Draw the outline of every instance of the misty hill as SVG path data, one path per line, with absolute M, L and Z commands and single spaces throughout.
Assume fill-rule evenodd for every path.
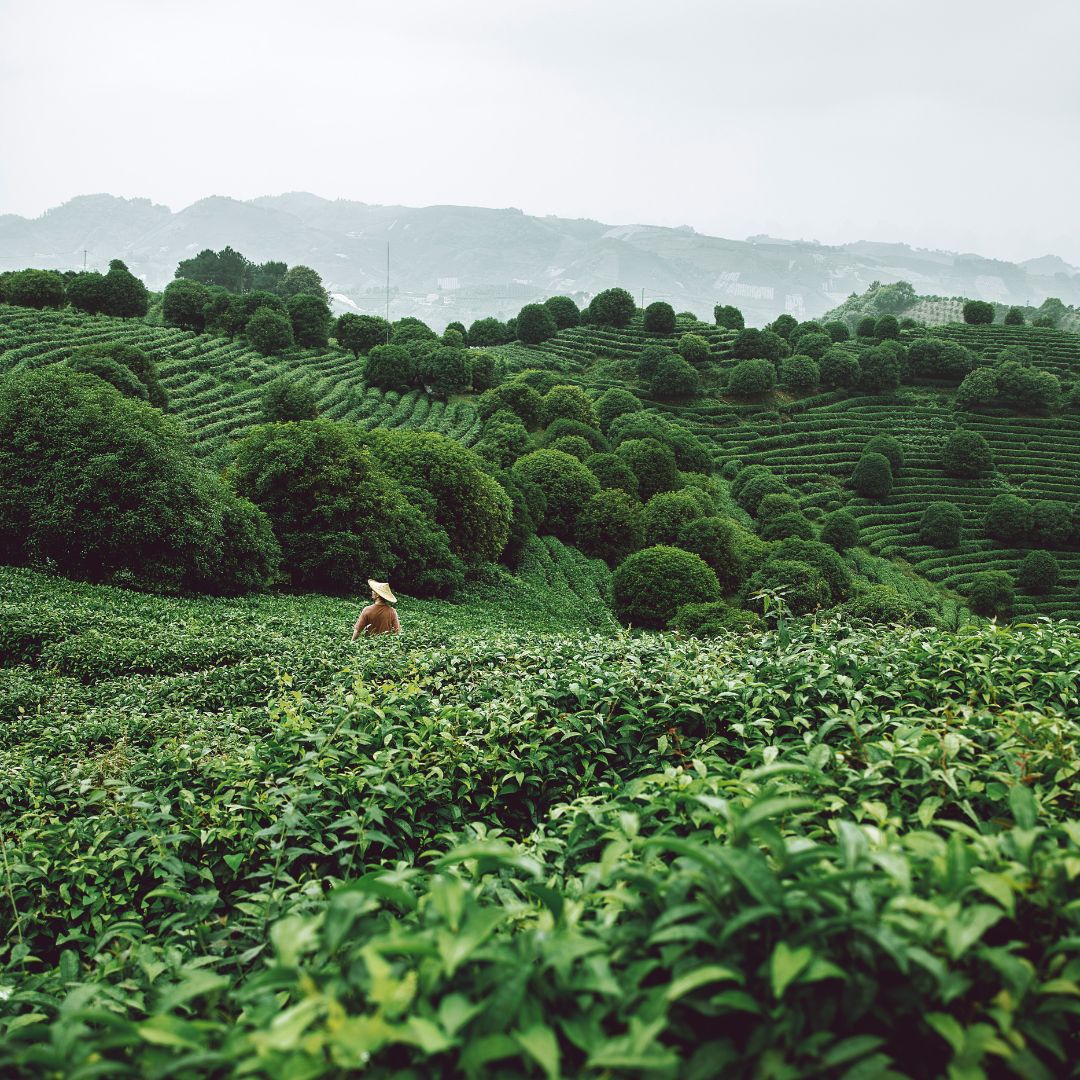
M 678 310 L 691 310 L 707 318 L 716 302 L 735 303 L 758 325 L 787 310 L 801 319 L 818 316 L 875 282 L 909 281 L 920 295 L 980 298 L 1006 304 L 1038 304 L 1051 295 L 1069 304 L 1080 304 L 1080 270 L 1051 254 L 1019 265 L 972 254 L 958 254 L 864 241 L 838 246 L 758 236 L 743 241 L 700 235 L 692 229 L 639 225 L 613 226 L 590 220 L 529 216 L 518 210 L 451 206 L 414 208 L 325 199 L 304 192 L 243 201 L 212 196 L 175 213 L 148 200 L 99 195 L 81 196 L 34 219 L 0 215 L 0 271 L 31 266 L 64 270 L 83 266 L 104 270 L 110 258 L 120 257 L 154 289 L 171 281 L 177 263 L 203 249 L 231 246 L 257 262 L 272 259 L 315 267 L 338 298 L 338 309 L 383 312 L 388 241 L 392 245 L 391 316 L 417 315 L 436 326 L 494 314 L 506 319 L 531 300 L 564 293 L 583 300 L 602 289 L 618 284 L 646 300 L 665 299 Z

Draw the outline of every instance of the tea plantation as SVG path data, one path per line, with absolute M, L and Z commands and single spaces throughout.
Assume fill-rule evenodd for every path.
M 25 370 L 58 362 L 80 347 L 117 342 L 146 350 L 157 358 L 158 370 L 174 411 L 187 422 L 200 454 L 209 455 L 260 422 L 260 401 L 268 383 L 284 375 L 300 376 L 311 382 L 321 415 L 329 419 L 349 420 L 363 427 L 402 427 L 443 433 L 468 446 L 478 439 L 481 427 L 473 404 L 464 399 L 432 401 L 419 390 L 403 394 L 370 387 L 363 381 L 363 364 L 336 346 L 325 352 L 295 349 L 282 356 L 263 357 L 241 341 L 204 336 L 189 331 L 70 311 L 37 311 L 15 307 L 0 307 L 0 372 Z
M 13 1076 L 340 1076 L 355 1070 L 394 1076 L 1065 1076 L 1076 1068 L 1080 1005 L 1080 829 L 1077 824 L 1080 633 L 1069 623 L 967 627 L 957 632 L 783 623 L 766 633 L 701 641 L 617 631 L 584 574 L 558 574 L 550 542 L 519 577 L 475 591 L 464 604 L 404 601 L 402 637 L 348 643 L 355 604 L 316 596 L 167 600 L 15 570 L 0 570 L 0 822 L 4 938 L 0 947 L 0 1073 Z
M 1080 335 L 1041 327 L 981 325 L 902 330 L 894 317 L 860 339 L 833 321 L 742 331 L 739 312 L 717 306 L 716 327 L 612 289 L 582 314 L 568 297 L 523 309 L 518 326 L 480 320 L 488 354 L 467 350 L 464 327 L 439 335 L 407 318 L 353 353 L 335 346 L 254 351 L 246 341 L 133 319 L 0 305 L 0 399 L 8 442 L 0 515 L 0 603 L 0 1076 L 31 1077 L 585 1077 L 1038 1080 L 1080 1075 L 1080 419 Z M 402 635 L 349 642 L 360 588 L 378 559 L 432 600 L 401 596 Z M 271 384 L 308 411 L 265 428 Z M 947 504 L 950 536 L 926 528 L 930 505 Z M 153 407 L 157 379 L 180 426 Z M 1001 595 L 977 618 L 987 580 Z M 125 416 L 143 442 L 124 443 Z M 450 436 L 387 435 L 386 427 Z

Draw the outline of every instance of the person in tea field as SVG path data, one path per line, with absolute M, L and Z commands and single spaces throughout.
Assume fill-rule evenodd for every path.
M 372 604 L 363 609 L 354 627 L 352 639 L 354 643 L 362 633 L 368 636 L 379 634 L 400 632 L 400 622 L 397 612 L 393 606 L 397 601 L 388 583 L 368 579 L 368 584 L 371 590 Z

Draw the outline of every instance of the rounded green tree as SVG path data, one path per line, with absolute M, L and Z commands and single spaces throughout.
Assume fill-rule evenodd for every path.
M 892 490 L 893 476 L 889 459 L 880 453 L 864 453 L 855 467 L 851 480 L 852 486 L 859 495 L 869 499 L 882 500 L 888 497 Z
M 675 313 L 673 308 L 669 303 L 662 301 L 657 301 L 645 307 L 643 325 L 646 332 L 655 334 L 670 335 L 675 332 Z
M 716 575 L 698 555 L 682 549 L 668 546 L 654 546 L 632 554 L 622 561 L 616 569 L 611 582 L 615 612 L 622 622 L 639 627 L 661 629 L 669 624 L 683 604 L 718 601 L 722 595 Z
M 1018 570 L 1017 583 L 1021 590 L 1030 594 L 1044 594 L 1053 589 L 1059 581 L 1060 573 L 1058 561 L 1052 553 L 1041 550 L 1033 550 L 1024 557 Z
M 963 523 L 963 514 L 955 504 L 946 502 L 933 502 L 926 507 L 920 519 L 918 537 L 921 543 L 943 549 L 955 548 L 960 542 Z
M 954 430 L 945 443 L 942 453 L 942 466 L 947 475 L 959 478 L 980 478 L 989 475 L 993 470 L 994 464 L 992 452 L 985 439 L 978 433 L 959 428 Z

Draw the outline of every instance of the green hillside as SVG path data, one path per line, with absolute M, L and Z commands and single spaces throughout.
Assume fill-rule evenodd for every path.
M 365 428 L 403 426 L 446 434 L 469 446 L 481 430 L 475 410 L 468 400 L 434 401 L 418 390 L 405 394 L 368 387 L 362 378 L 363 362 L 335 346 L 324 352 L 294 349 L 281 356 L 263 357 L 244 343 L 138 321 L 86 315 L 69 310 L 53 312 L 0 306 L 0 372 L 37 367 L 60 361 L 80 347 L 116 340 L 144 349 L 157 358 L 159 372 L 175 413 L 187 422 L 201 454 L 210 455 L 260 421 L 260 401 L 267 384 L 281 375 L 297 375 L 310 380 L 323 417 L 354 422 Z

